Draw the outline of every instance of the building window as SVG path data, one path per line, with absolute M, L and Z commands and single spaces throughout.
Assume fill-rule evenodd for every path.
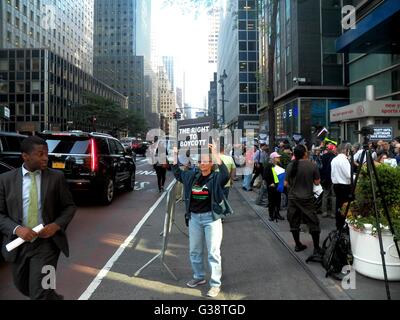
M 18 103 L 16 106 L 16 115 L 19 116 L 25 115 L 25 104 L 21 103 Z
M 16 82 L 16 93 L 25 93 L 25 82 Z
M 39 115 L 40 113 L 40 107 L 39 103 L 32 103 L 31 106 L 31 115 Z
M 31 86 L 31 91 L 34 92 L 40 92 L 40 81 L 32 81 Z

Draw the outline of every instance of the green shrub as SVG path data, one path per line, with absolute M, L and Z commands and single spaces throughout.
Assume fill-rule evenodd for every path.
M 355 194 L 355 199 L 351 206 L 351 214 L 349 217 L 349 222 L 357 228 L 362 229 L 364 224 L 372 224 L 375 232 L 377 227 L 374 209 L 374 203 L 369 174 L 368 174 L 365 165 L 360 174 L 360 175 Z M 388 207 L 390 216 L 395 230 L 396 237 L 399 239 L 400 231 L 400 167 L 394 168 L 388 165 L 383 164 L 376 166 L 378 178 Z M 383 226 L 388 226 L 388 222 L 384 211 L 382 199 L 377 186 L 375 179 L 373 179 L 376 191 L 377 200 L 376 204 L 378 209 L 380 222 Z

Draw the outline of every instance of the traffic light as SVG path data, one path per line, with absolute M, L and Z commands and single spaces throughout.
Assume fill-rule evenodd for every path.
M 173 119 L 181 119 L 181 113 L 179 112 L 174 112 L 173 115 Z

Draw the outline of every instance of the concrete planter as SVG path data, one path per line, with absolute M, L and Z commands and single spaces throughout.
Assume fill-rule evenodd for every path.
M 377 235 L 371 235 L 372 231 L 372 225 L 366 225 L 364 230 L 355 229 L 351 224 L 349 224 L 351 245 L 354 260 L 353 263 L 353 267 L 358 273 L 371 278 L 380 280 L 384 280 L 384 277 L 380 252 L 379 239 Z M 392 233 L 388 230 L 382 230 L 383 246 L 386 253 L 385 258 L 388 280 L 393 281 L 400 281 L 400 260 L 394 243 Z

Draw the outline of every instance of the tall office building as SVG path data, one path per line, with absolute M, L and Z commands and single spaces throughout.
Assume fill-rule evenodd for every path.
M 208 16 L 208 24 L 209 28 L 208 43 L 208 63 L 216 66 L 218 58 L 218 42 L 220 26 L 220 18 L 221 10 L 219 6 L 215 6 L 209 11 Z
M 136 0 L 136 55 L 144 56 L 146 63 L 151 64 L 151 33 L 152 35 L 151 26 L 151 16 L 152 0 Z
M 336 52 L 343 53 L 349 58 L 345 61 L 348 66 L 348 75 L 346 79 L 350 92 L 350 104 L 338 109 L 332 110 L 329 119 L 340 127 L 340 138 L 353 142 L 358 142 L 361 137 L 354 132 L 365 126 L 373 126 L 379 128 L 385 128 L 387 133 L 386 140 L 400 135 L 400 27 L 399 23 L 400 15 L 400 4 L 399 0 L 369 1 L 353 0 L 352 4 L 356 7 L 356 29 L 348 28 L 338 39 L 336 43 Z M 366 87 L 373 84 L 375 93 L 366 97 L 366 88 Z
M 225 90 L 225 95 L 222 97 L 222 81 L 218 84 L 218 118 L 223 119 L 226 126 L 232 129 L 251 129 L 258 130 L 259 126 L 258 118 L 258 80 L 256 75 L 258 70 L 258 42 L 257 19 L 256 1 L 227 0 L 227 5 L 222 14 L 218 50 L 218 72 L 217 77 L 218 81 L 222 80 Z M 226 79 L 221 79 L 225 73 L 227 75 Z
M 22 133 L 31 134 L 45 130 L 64 131 L 73 128 L 80 130 L 92 130 L 87 119 L 79 118 L 79 114 L 73 112 L 75 108 L 88 102 L 84 94 L 91 93 L 114 102 L 122 108 L 128 108 L 127 97 L 119 93 L 61 57 L 46 49 L 0 49 L 0 81 L 0 102 L 0 108 L 7 107 L 10 113 L 3 129 L 7 131 L 17 131 Z
M 144 105 L 144 72 L 145 64 L 143 56 L 137 56 L 137 19 L 138 13 L 136 0 L 95 0 L 95 15 L 94 24 L 95 28 L 94 37 L 94 73 L 95 77 L 111 86 L 111 87 L 129 97 L 129 109 L 138 112 L 144 116 L 145 114 Z
M 174 74 L 175 70 L 174 65 L 174 58 L 169 56 L 163 56 L 162 58 L 162 62 L 166 72 L 166 74 L 170 83 L 170 90 L 175 91 L 175 83 Z
M 93 30 L 94 0 L 64 0 L 60 1 L 38 0 L 23 1 L 21 0 L 2 0 L 0 3 L 0 48 L 4 49 L 19 48 L 45 48 L 60 56 L 89 74 L 93 74 Z
M 277 139 L 291 139 L 293 133 L 301 132 L 310 146 L 316 139 L 316 130 L 320 125 L 328 128 L 332 138 L 337 138 L 339 133 L 338 126 L 329 122 L 329 110 L 343 106 L 348 103 L 348 88 L 345 87 L 343 55 L 336 52 L 335 47 L 335 41 L 342 34 L 341 23 L 341 8 L 340 1 L 321 1 L 309 0 L 299 1 L 279 0 L 279 7 L 277 19 L 277 34 L 276 38 L 274 86 L 275 131 Z M 270 28 L 264 28 L 261 33 L 260 57 L 262 78 L 267 80 L 267 62 L 268 56 Z M 265 85 L 260 90 L 261 106 L 260 111 L 261 129 L 268 130 L 267 89 Z M 268 15 L 270 2 L 266 2 L 264 7 L 260 10 L 262 25 L 268 26 L 271 24 Z
M 171 84 L 168 76 L 163 66 L 160 66 L 158 72 L 158 86 L 159 108 L 162 120 L 161 129 L 165 131 L 167 134 L 170 133 L 169 127 L 172 122 L 173 118 L 173 113 L 176 112 L 176 97 L 174 93 L 171 89 Z

